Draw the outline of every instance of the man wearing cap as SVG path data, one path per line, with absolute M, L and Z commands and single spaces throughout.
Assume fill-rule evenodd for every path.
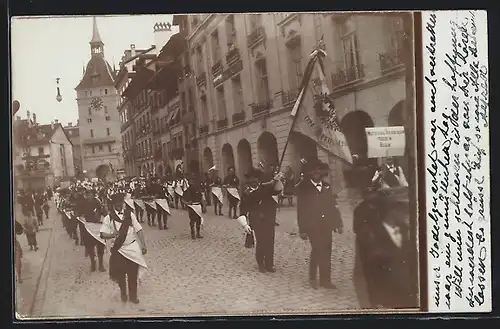
M 104 206 L 95 198 L 93 189 L 87 189 L 84 194 L 84 198 L 81 202 L 78 208 L 77 215 L 81 220 L 80 222 L 80 236 L 85 246 L 85 254 L 90 258 L 91 264 L 91 272 L 96 272 L 96 263 L 95 258 L 97 249 L 97 256 L 99 264 L 99 271 L 103 272 L 106 271 L 103 260 L 105 245 L 102 240 L 90 233 L 87 228 L 85 222 L 88 226 L 102 223 L 101 222 L 101 216 L 104 215 Z
M 223 185 L 228 189 L 236 189 L 236 191 L 238 191 L 240 183 L 238 177 L 236 176 L 234 167 L 229 167 L 228 172 L 228 174 L 224 180 Z M 237 217 L 237 208 L 239 200 L 237 197 L 232 194 L 228 192 L 227 194 L 228 196 L 229 208 L 228 217 L 231 218 L 236 219 Z
M 336 288 L 331 282 L 331 262 L 332 240 L 332 231 L 342 232 L 343 226 L 335 197 L 329 185 L 323 182 L 325 164 L 318 160 L 311 160 L 306 164 L 305 177 L 298 187 L 297 200 L 297 213 L 299 232 L 301 239 L 309 239 L 311 246 L 311 253 L 309 263 L 309 279 L 311 287 L 316 289 L 318 284 L 317 279 L 317 273 L 319 268 L 319 286 L 329 289 Z
M 202 211 L 201 207 L 202 203 L 202 192 L 200 184 L 199 179 L 196 174 L 193 174 L 189 182 L 189 186 L 186 190 L 183 195 L 183 200 L 186 204 L 188 209 L 188 213 L 190 221 L 190 225 L 191 235 L 192 239 L 202 238 L 201 232 L 202 218 Z
M 122 302 L 126 302 L 128 300 L 135 304 L 139 303 L 137 292 L 138 279 L 139 279 L 143 270 L 147 268 L 145 260 L 143 256 L 147 252 L 145 240 L 142 227 L 129 207 L 124 207 L 124 194 L 115 194 L 110 198 L 113 208 L 109 215 L 104 218 L 100 231 L 100 237 L 103 239 L 109 239 L 113 241 L 110 251 L 109 269 L 110 279 L 117 283 L 120 289 Z M 140 244 L 136 239 L 136 235 L 140 242 Z
M 281 194 L 281 188 L 277 187 L 277 183 L 281 181 L 282 175 L 278 174 L 270 181 L 262 183 L 263 174 L 261 170 L 252 168 L 246 175 L 248 187 L 243 194 L 240 206 L 240 216 L 237 222 L 243 223 L 246 231 L 253 230 L 256 242 L 256 259 L 260 272 L 275 272 L 274 263 L 274 246 L 275 224 L 274 219 L 268 216 L 268 204 L 276 201 L 272 200 L 272 196 Z

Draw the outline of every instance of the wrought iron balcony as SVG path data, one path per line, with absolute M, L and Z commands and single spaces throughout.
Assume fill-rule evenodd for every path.
M 207 73 L 203 72 L 201 73 L 196 77 L 196 81 L 197 85 L 198 86 L 202 85 L 206 83 L 206 74 Z
M 233 65 L 235 63 L 239 60 L 240 60 L 240 53 L 238 48 L 233 45 L 231 45 L 230 49 L 226 55 L 226 61 L 229 66 Z
M 392 50 L 385 53 L 379 54 L 380 66 L 383 73 L 384 73 L 393 69 L 398 68 L 403 66 L 404 64 L 402 56 L 402 50 L 400 49 L 394 49 L 396 50 Z
M 203 135 L 208 134 L 209 128 L 209 126 L 208 125 L 204 125 L 199 127 L 199 131 L 200 135 Z
M 283 105 L 287 105 L 291 103 L 296 101 L 298 97 L 299 91 L 298 89 L 290 89 L 292 90 L 284 91 L 282 94 L 282 103 Z
M 357 66 L 352 66 L 344 70 L 338 70 L 336 73 L 332 74 L 332 84 L 334 88 L 342 86 L 360 79 L 364 77 L 364 73 L 363 66 L 361 65 L 355 65 Z
M 270 100 L 266 100 L 268 101 L 265 101 L 258 103 L 251 104 L 252 111 L 252 115 L 255 116 L 265 113 L 267 113 L 272 107 L 272 101 Z
M 212 74 L 214 78 L 216 77 L 222 72 L 223 68 L 221 60 L 218 60 L 212 67 Z
M 239 124 L 245 121 L 245 112 L 243 111 L 235 113 L 232 116 L 232 121 L 233 125 Z
M 228 119 L 226 118 L 222 119 L 221 119 L 217 121 L 217 129 L 220 130 L 225 129 L 228 125 Z
M 264 27 L 260 26 L 251 31 L 251 32 L 247 37 L 248 48 L 252 48 L 265 39 L 265 31 Z

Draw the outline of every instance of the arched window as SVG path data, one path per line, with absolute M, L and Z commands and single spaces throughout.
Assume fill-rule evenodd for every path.
M 108 94 L 108 90 L 106 89 L 104 89 L 104 94 L 107 95 Z

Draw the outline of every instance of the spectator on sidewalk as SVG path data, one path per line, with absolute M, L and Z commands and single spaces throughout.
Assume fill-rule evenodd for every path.
M 24 228 L 24 232 L 27 238 L 28 246 L 29 244 L 30 250 L 38 251 L 38 248 L 36 235 L 37 231 L 37 223 L 35 217 L 30 214 L 30 215 L 25 217 Z
M 14 234 L 15 232 L 15 238 L 14 259 L 15 271 L 16 279 L 18 283 L 22 283 L 23 282 L 22 277 L 22 263 L 23 251 L 21 246 L 17 238 L 17 235 L 22 235 L 24 230 L 23 226 L 16 220 L 15 223 Z

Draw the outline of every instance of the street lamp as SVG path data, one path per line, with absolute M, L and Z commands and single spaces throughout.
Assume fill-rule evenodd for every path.
M 60 93 L 59 82 L 60 78 L 56 78 L 57 88 L 57 94 L 56 99 L 59 103 L 60 102 L 62 101 L 62 97 Z

